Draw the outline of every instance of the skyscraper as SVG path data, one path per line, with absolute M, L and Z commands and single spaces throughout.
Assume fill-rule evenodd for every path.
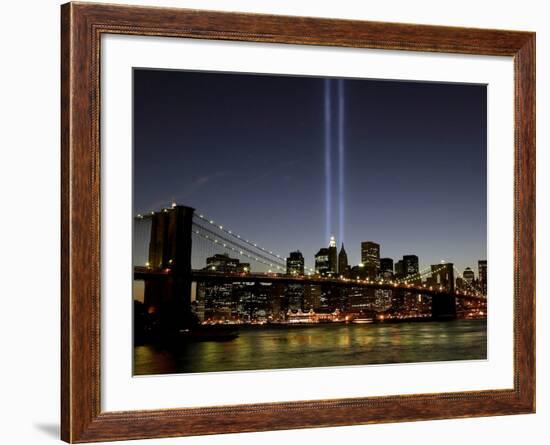
M 348 266 L 348 258 L 344 246 L 343 242 L 340 251 L 338 255 L 338 274 L 343 275 L 347 274 Z
M 398 278 L 402 278 L 405 276 L 405 272 L 403 260 L 398 260 L 395 264 L 395 277 Z
M 393 271 L 394 267 L 393 260 L 392 258 L 381 258 L 380 261 L 380 274 L 385 278 L 389 278 L 393 277 Z
M 414 255 L 404 255 L 403 258 L 404 273 L 407 277 L 418 274 L 419 270 L 419 261 L 418 256 Z
M 468 285 L 470 286 L 473 284 L 475 277 L 475 275 L 473 271 L 470 267 L 466 267 L 466 268 L 463 273 L 463 278 Z
M 308 284 L 304 286 L 304 297 L 303 304 L 304 310 L 308 311 L 308 310 L 312 309 L 317 310 L 321 305 L 321 296 L 322 292 L 321 290 L 321 286 Z
M 304 275 L 304 257 L 300 251 L 295 251 L 290 253 L 286 260 L 286 271 L 287 275 Z
M 478 274 L 480 285 L 481 290 L 486 296 L 487 292 L 487 260 L 479 260 L 478 263 Z
M 364 266 L 368 270 L 369 275 L 373 276 L 377 275 L 380 268 L 380 245 L 374 242 L 370 241 L 365 241 L 361 243 L 361 261 Z
M 338 268 L 338 256 L 336 244 L 336 240 L 335 240 L 334 236 L 331 236 L 329 243 L 329 274 L 332 275 L 336 275 Z
M 285 293 L 288 303 L 288 307 L 291 311 L 295 311 L 303 309 L 304 299 L 304 285 L 300 284 L 288 284 L 286 287 Z
M 329 249 L 330 248 L 321 248 L 315 256 L 315 270 L 316 274 L 323 275 L 328 275 L 330 272 Z
M 250 271 L 250 263 L 241 263 L 239 259 L 232 258 L 226 253 L 221 254 L 216 254 L 206 259 L 206 267 L 202 270 L 207 270 L 215 272 L 224 273 L 246 273 Z

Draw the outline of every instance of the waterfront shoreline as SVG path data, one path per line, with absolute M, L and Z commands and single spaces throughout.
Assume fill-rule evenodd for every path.
M 341 323 L 322 323 L 296 327 L 287 325 L 271 328 L 251 326 L 247 329 L 242 329 L 238 337 L 230 341 L 183 341 L 166 344 L 147 344 L 134 347 L 134 375 L 155 375 L 181 373 L 223 372 L 342 366 L 395 364 L 456 361 L 461 360 L 482 360 L 487 358 L 487 320 L 456 320 L 444 322 L 431 321 L 406 323 L 347 324 Z
M 355 323 L 352 321 L 332 321 L 328 322 L 302 323 L 279 323 L 275 322 L 262 324 L 244 323 L 240 324 L 236 323 L 223 323 L 208 325 L 201 325 L 202 328 L 221 326 L 234 327 L 238 329 L 248 329 L 252 330 L 257 329 L 278 329 L 301 328 L 328 327 L 332 325 L 336 326 L 349 325 L 368 325 L 391 324 L 414 323 L 436 323 L 455 322 L 481 320 L 487 321 L 486 317 L 463 319 L 456 319 L 444 320 L 425 317 L 413 317 L 415 318 L 399 319 L 383 319 L 385 320 L 374 319 L 370 322 L 366 323 Z

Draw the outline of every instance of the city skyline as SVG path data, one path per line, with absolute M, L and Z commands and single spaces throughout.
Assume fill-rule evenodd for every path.
M 434 268 L 447 264 L 453 266 L 457 286 L 462 282 L 468 282 L 471 287 L 473 280 L 483 288 L 475 287 L 486 295 L 487 283 L 487 259 L 480 259 L 460 271 L 453 261 L 443 261 L 439 263 L 423 266 L 418 256 L 410 253 L 396 258 L 382 257 L 380 244 L 373 241 L 361 241 L 361 262 L 356 264 L 350 263 L 343 243 L 337 248 L 335 237 L 330 237 L 328 246 L 321 247 L 314 257 L 314 267 L 308 267 L 301 250 L 297 249 L 281 256 L 271 252 L 271 260 L 274 264 L 268 265 L 269 257 L 255 262 L 252 251 L 238 253 L 238 242 L 245 241 L 244 249 L 253 246 L 260 255 L 269 251 L 251 241 L 246 239 L 211 220 L 204 219 L 204 215 L 198 215 L 201 221 L 210 225 L 213 231 L 208 232 L 207 250 L 191 243 L 191 267 L 195 270 L 210 270 L 219 273 L 229 272 L 224 267 L 220 268 L 216 266 L 221 258 L 222 262 L 229 261 L 238 273 L 251 274 L 265 273 L 281 275 L 320 276 L 328 276 L 346 279 L 363 279 L 404 282 L 411 281 L 429 282 L 433 277 Z M 136 231 L 134 230 L 134 263 L 136 267 L 155 269 L 158 259 L 151 260 L 151 239 L 146 235 L 146 242 L 141 242 L 142 251 L 136 256 Z M 146 221 L 156 219 L 155 215 L 168 215 L 181 206 L 174 202 L 170 207 L 147 215 L 138 215 L 137 221 Z M 144 302 L 143 282 L 134 282 L 134 299 Z M 192 230 L 192 234 L 202 234 L 195 237 L 195 242 L 205 237 L 200 225 Z M 237 243 L 232 246 L 229 240 L 223 236 L 230 233 Z M 151 225 L 146 223 L 145 230 L 152 231 Z M 173 265 L 171 259 L 167 265 L 170 269 Z M 218 235 L 213 230 L 220 230 Z M 285 262 L 286 266 L 278 266 Z M 140 227 L 139 223 L 133 227 Z
M 336 249 L 336 263 L 340 264 L 340 259 L 343 249 L 346 263 L 350 267 L 358 266 L 359 267 L 369 266 L 369 260 L 364 258 L 363 246 L 372 244 L 376 246 L 378 256 L 377 260 L 380 266 L 382 260 L 390 261 L 392 265 L 391 269 L 392 273 L 398 274 L 398 264 L 412 257 L 416 260 L 415 270 L 420 270 L 428 268 L 436 263 L 424 264 L 416 254 L 410 252 L 399 257 L 388 257 L 381 254 L 382 250 L 380 244 L 370 240 L 360 242 L 360 260 L 357 264 L 349 262 L 346 250 L 342 242 L 339 248 L 335 237 L 331 235 L 328 245 L 320 247 L 319 251 L 310 259 L 311 267 L 302 252 L 299 248 L 279 256 L 281 261 L 287 260 L 298 252 L 302 256 L 304 271 L 305 274 L 316 273 L 316 259 L 321 251 L 326 250 L 328 256 L 328 251 L 332 247 Z M 209 254 L 192 248 L 192 263 L 196 268 L 200 269 L 204 264 L 208 265 Z M 149 253 L 149 245 L 147 241 L 141 245 L 135 259 L 135 264 L 139 266 L 148 264 L 147 260 Z M 231 251 L 230 248 L 223 248 L 221 241 L 217 246 L 220 251 L 216 255 L 220 254 L 227 255 L 232 258 L 251 261 L 255 264 L 249 257 Z M 256 267 L 249 267 L 249 271 L 260 272 L 269 270 L 274 273 L 284 273 L 284 269 L 277 267 L 270 267 L 263 263 L 256 263 Z M 488 260 L 480 258 L 472 261 L 471 265 L 466 265 L 462 270 L 457 267 L 457 271 L 461 273 L 467 270 L 477 270 L 480 262 L 486 263 Z M 445 259 L 438 263 L 447 263 L 456 264 L 452 259 Z M 219 225 L 213 221 L 207 221 L 217 229 Z M 405 267 L 404 275 L 410 274 Z M 257 244 L 252 241 L 246 240 L 249 244 Z M 378 267 L 379 272 L 384 272 L 383 268 Z M 138 214 L 138 218 L 143 218 L 143 214 Z M 225 228 L 223 229 L 229 232 L 233 232 Z M 217 239 L 213 235 L 212 240 Z M 175 201 L 171 207 L 176 205 Z M 259 249 L 264 249 L 260 245 Z M 239 237 L 241 235 L 233 234 Z
M 143 299 L 134 293 L 134 301 L 142 305 L 139 312 L 151 315 L 142 318 L 153 330 L 158 311 L 162 314 L 159 327 L 163 329 L 202 325 L 233 324 L 348 322 L 381 322 L 395 320 L 451 320 L 486 316 L 487 262 L 479 261 L 479 279 L 469 267 L 463 275 L 450 263 L 432 265 L 426 270 L 420 270 L 417 255 L 406 255 L 397 262 L 393 273 L 393 260 L 379 257 L 380 244 L 365 241 L 361 245 L 363 263 L 359 266 L 350 266 L 343 246 L 338 254 L 334 237 L 330 239 L 329 246 L 320 249 L 315 256 L 315 271 L 304 271 L 304 256 L 299 251 L 291 252 L 284 263 L 282 259 L 271 260 L 277 268 L 266 273 L 253 270 L 250 263 L 228 255 L 227 250 L 235 251 L 253 260 L 265 260 L 271 253 L 218 225 L 219 230 L 235 240 L 216 235 L 214 221 L 208 221 L 212 228 L 207 228 L 197 221 L 193 208 L 175 204 L 171 207 L 138 219 L 148 222 L 150 237 L 148 263 L 134 267 L 134 279 L 145 284 Z M 207 241 L 210 255 L 206 259 L 206 265 L 198 268 L 192 264 L 192 251 L 196 248 L 191 240 L 195 237 Z M 222 244 L 221 253 L 212 253 Z M 255 254 L 250 247 L 258 248 Z
M 289 260 L 297 262 L 296 254 L 300 254 L 302 262 L 300 275 L 315 274 L 315 261 L 313 261 L 313 267 L 309 267 L 305 257 L 300 249 L 297 249 L 287 253 L 287 255 L 280 258 L 287 262 L 286 272 L 273 267 L 272 273 L 288 274 Z M 447 263 L 456 264 L 451 260 L 443 260 L 438 263 L 434 263 L 427 265 L 422 264 L 419 257 L 413 253 L 409 253 L 396 258 L 381 256 L 378 259 L 381 265 L 383 260 L 392 262 L 392 266 L 389 270 L 396 274 L 396 269 L 397 263 L 407 259 L 407 257 L 415 257 L 418 261 L 416 268 L 417 271 L 434 265 Z M 462 275 L 462 272 L 469 270 L 474 274 L 476 279 L 480 278 L 479 268 L 481 263 L 487 263 L 487 259 L 481 258 L 476 260 L 470 265 L 465 266 L 463 270 L 458 270 Z M 235 254 L 228 250 L 220 249 L 221 253 L 214 254 L 214 256 L 221 255 L 225 255 L 232 259 L 240 260 L 243 264 L 248 258 L 241 259 L 239 254 Z M 340 247 L 336 246 L 337 257 L 336 262 L 338 265 L 338 274 L 342 274 L 340 257 L 342 250 L 347 258 L 347 251 L 342 243 Z M 358 266 L 359 267 L 366 267 L 366 263 L 362 261 L 355 264 L 350 263 L 346 257 L 346 265 L 350 267 Z M 245 272 L 262 272 L 259 270 L 255 270 L 250 266 Z M 378 266 L 378 274 L 388 270 Z M 332 247 L 328 245 L 320 248 L 319 251 Z M 205 265 L 208 266 L 208 260 L 212 257 L 206 257 Z M 373 241 L 363 241 L 362 243 L 373 243 Z M 404 276 L 412 274 L 405 271 Z M 297 268 L 296 263 L 290 268 Z M 319 254 L 319 252 L 313 257 L 315 258 Z
M 350 264 L 360 264 L 360 242 L 372 240 L 380 245 L 380 257 L 397 260 L 408 254 L 418 255 L 421 268 L 444 260 L 454 263 L 461 271 L 468 267 L 476 270 L 477 261 L 486 258 L 486 86 L 345 79 L 328 81 L 320 78 L 134 70 L 135 111 L 134 132 L 135 139 L 134 213 L 145 213 L 168 205 L 173 201 L 191 206 L 282 255 L 299 249 L 304 255 L 306 267 L 314 268 L 314 257 L 319 248 L 328 246 L 327 233 L 337 237 L 338 251 L 343 241 Z

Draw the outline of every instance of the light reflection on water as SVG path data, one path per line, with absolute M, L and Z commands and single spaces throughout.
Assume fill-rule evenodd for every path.
M 148 345 L 134 347 L 134 375 L 247 370 L 336 366 L 480 359 L 486 359 L 486 320 L 462 320 L 462 321 L 385 324 L 350 324 L 305 326 L 289 328 L 241 328 L 239 337 L 229 342 L 184 342 L 176 348 L 167 349 Z

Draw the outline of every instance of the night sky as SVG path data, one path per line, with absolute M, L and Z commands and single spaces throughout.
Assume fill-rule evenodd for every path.
M 462 271 L 468 265 L 477 272 L 477 260 L 486 258 L 486 87 L 481 85 L 324 78 L 134 69 L 134 214 L 143 213 L 169 206 L 171 202 L 191 206 L 218 223 L 286 257 L 291 250 L 301 249 L 308 267 L 313 267 L 315 252 L 328 245 L 330 233 L 337 237 L 338 248 L 344 242 L 351 266 L 360 262 L 360 241 L 371 240 L 381 244 L 381 256 L 398 260 L 405 254 L 418 254 L 422 267 L 445 260 L 452 262 Z

